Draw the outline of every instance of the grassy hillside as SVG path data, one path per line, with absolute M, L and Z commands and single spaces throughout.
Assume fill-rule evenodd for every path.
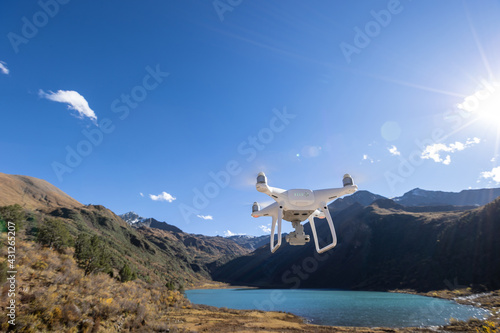
M 0 173 L 0 206 L 4 206 L 18 204 L 26 209 L 39 210 L 50 210 L 56 207 L 67 207 L 69 208 L 80 207 L 83 205 L 72 198 L 56 187 L 43 180 L 32 177 L 16 175 L 11 175 Z
M 18 267 L 17 282 L 18 286 L 16 320 L 16 332 L 41 332 L 46 331 L 69 332 L 115 332 L 120 330 L 155 331 L 166 331 L 170 328 L 168 317 L 170 309 L 174 307 L 186 307 L 190 306 L 180 292 L 169 290 L 161 284 L 149 283 L 139 280 L 122 283 L 104 273 L 85 276 L 74 260 L 72 249 L 60 253 L 32 242 L 18 241 L 16 245 L 18 254 L 16 260 Z M 7 316 L 0 316 L 0 330 L 5 331 L 9 328 Z M 1 293 L 2 312 L 6 314 L 5 305 L 9 300 L 7 291 Z M 6 257 L 5 246 L 2 250 L 2 258 Z

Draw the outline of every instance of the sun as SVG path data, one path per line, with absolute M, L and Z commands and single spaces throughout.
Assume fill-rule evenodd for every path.
M 482 89 L 477 91 L 473 94 L 465 98 L 462 103 L 461 103 L 456 106 L 460 109 L 470 113 L 487 124 L 500 128 L 500 83 L 496 82 L 483 82 Z

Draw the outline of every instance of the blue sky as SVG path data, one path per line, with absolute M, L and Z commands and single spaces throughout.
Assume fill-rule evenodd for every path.
M 141 215 L 166 221 L 188 232 L 212 235 L 265 234 L 270 222 L 264 218 L 254 219 L 250 216 L 252 201 L 269 202 L 269 198 L 254 189 L 257 172 L 265 171 L 271 185 L 283 188 L 311 188 L 340 187 L 343 174 L 350 173 L 360 188 L 389 197 L 398 196 L 414 188 L 450 191 L 499 186 L 500 75 L 500 3 L 496 1 L 348 1 L 266 1 L 262 0 L 170 1 L 107 1 L 43 0 L 4 3 L 0 16 L 0 123 L 0 172 L 44 178 L 84 204 L 102 204 L 118 214 L 133 210 Z

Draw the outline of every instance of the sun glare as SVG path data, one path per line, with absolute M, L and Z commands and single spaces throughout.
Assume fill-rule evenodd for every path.
M 460 109 L 469 112 L 473 115 L 486 122 L 490 125 L 495 125 L 500 128 L 500 83 L 496 82 L 492 83 L 483 83 L 483 89 L 477 91 L 473 94 L 465 98 L 463 102 L 456 106 Z

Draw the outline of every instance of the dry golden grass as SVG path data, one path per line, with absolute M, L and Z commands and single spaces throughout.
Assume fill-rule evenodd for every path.
M 61 254 L 34 243 L 19 241 L 17 245 L 18 284 L 16 330 L 20 332 L 38 332 L 42 331 L 63 332 L 113 332 L 121 330 L 134 331 L 158 331 L 167 330 L 165 316 L 171 308 L 191 306 L 179 291 L 169 291 L 164 286 L 148 284 L 142 281 L 119 282 L 105 274 L 101 274 L 85 276 L 74 260 L 71 252 Z M 8 330 L 7 316 L 2 316 L 0 320 L 0 331 Z M 0 304 L 7 304 L 7 293 L 2 292 Z

